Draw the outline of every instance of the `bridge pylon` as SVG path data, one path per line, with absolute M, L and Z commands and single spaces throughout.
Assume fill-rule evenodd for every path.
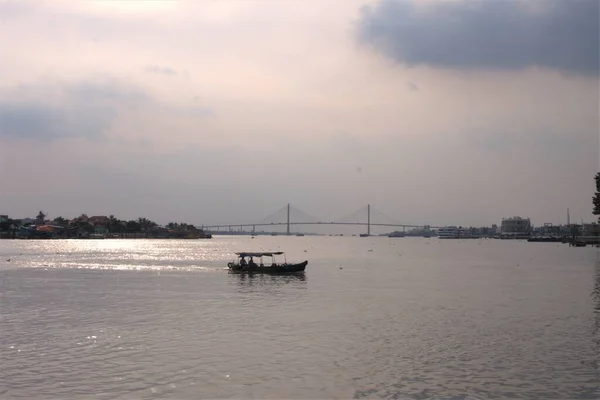
M 290 203 L 288 203 L 287 206 L 287 235 L 290 235 Z
M 367 207 L 367 236 L 370 236 L 370 204 L 368 204 Z

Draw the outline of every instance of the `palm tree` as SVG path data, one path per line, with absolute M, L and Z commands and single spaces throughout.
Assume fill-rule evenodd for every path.
M 139 232 L 141 228 L 139 222 L 134 220 L 131 220 L 126 223 L 127 230 L 130 232 Z
M 46 215 L 41 209 L 36 217 L 36 223 L 37 225 L 41 225 L 44 223 Z
M 145 231 L 148 225 L 148 219 L 147 219 L 143 217 L 139 217 L 138 220 L 139 226 L 140 224 L 140 229 L 141 231 Z
M 158 225 L 154 222 L 148 219 L 143 217 L 139 217 L 138 220 L 138 222 L 142 231 L 146 231 Z
M 108 221 L 109 227 L 109 232 L 114 233 L 116 230 L 118 223 L 119 225 L 119 220 L 116 218 L 112 215 L 113 214 L 109 215 L 109 223 Z

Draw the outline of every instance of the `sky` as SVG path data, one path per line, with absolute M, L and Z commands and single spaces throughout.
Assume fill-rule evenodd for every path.
M 334 0 L 323 1 L 229 0 L 152 1 L 100 0 L 0 0 L 0 101 L 0 213 L 17 218 L 32 216 L 42 209 L 50 218 L 113 214 L 121 219 L 148 218 L 162 224 L 172 221 L 206 224 L 256 223 L 287 204 L 325 220 L 334 220 L 369 205 L 398 221 L 409 224 L 489 226 L 511 216 L 530 217 L 534 225 L 566 223 L 567 207 L 573 220 L 593 221 L 592 200 L 600 150 L 599 2 L 595 0 Z

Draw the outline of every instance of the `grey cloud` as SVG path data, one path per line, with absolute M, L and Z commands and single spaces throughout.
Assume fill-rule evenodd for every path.
M 419 87 L 414 83 L 410 81 L 407 81 L 406 84 L 407 88 L 411 91 L 419 91 Z
M 114 114 L 111 110 L 103 109 L 74 109 L 53 107 L 42 104 L 22 103 L 15 103 L 0 101 L 0 136 L 21 139 L 51 140 L 59 138 L 74 137 L 85 137 L 91 139 L 97 139 L 101 137 L 114 118 Z
M 96 140 L 102 137 L 117 116 L 119 105 L 128 101 L 147 101 L 148 99 L 144 92 L 134 87 L 129 87 L 113 82 L 82 82 L 84 83 L 47 86 L 20 85 L 7 95 L 0 97 L 0 136 L 9 137 L 15 139 L 32 139 L 49 141 L 60 138 L 82 137 Z M 64 98 L 60 103 L 44 102 L 36 99 L 45 98 L 53 98 L 57 94 Z
M 154 65 L 148 65 L 150 66 L 146 66 L 145 70 L 150 73 L 160 74 L 165 75 L 178 75 L 177 71 L 169 67 L 160 66 Z
M 82 101 L 90 102 L 109 101 L 127 101 L 131 100 L 140 101 L 149 101 L 149 96 L 143 91 L 136 87 L 128 87 L 117 82 L 101 83 L 86 82 L 77 84 L 65 86 L 63 89 L 67 94 L 76 98 Z
M 525 2 L 517 0 L 471 0 L 433 3 L 419 10 L 411 0 L 381 0 L 374 6 L 364 6 L 361 11 L 357 27 L 359 43 L 370 45 L 386 56 L 396 61 L 410 66 L 423 65 L 446 68 L 467 69 L 472 68 L 495 69 L 517 69 L 533 66 L 545 67 L 567 72 L 598 75 L 600 61 L 599 14 L 600 2 L 596 0 L 541 0 Z
M 214 117 L 217 115 L 211 109 L 205 108 L 181 108 L 179 109 L 175 109 L 175 113 L 182 115 L 198 118 Z
M 161 103 L 147 94 L 140 88 L 133 86 L 129 86 L 115 82 L 102 84 L 92 83 L 86 83 L 70 86 L 65 89 L 67 93 L 77 98 L 81 101 L 90 102 L 107 102 L 115 106 L 121 104 L 134 102 L 140 104 L 151 105 L 165 112 L 173 115 L 188 116 L 199 118 L 214 117 L 215 113 L 210 108 L 197 106 L 193 107 L 173 106 L 169 106 Z
M 190 108 L 169 106 L 159 102 L 144 92 L 141 88 L 125 85 L 112 81 L 103 83 L 87 82 L 75 84 L 44 86 L 21 85 L 4 95 L 0 94 L 0 137 L 9 137 L 15 139 L 32 139 L 49 141 L 60 138 L 79 137 L 90 139 L 102 138 L 125 105 L 147 106 L 155 113 L 164 113 L 177 116 L 188 116 L 202 118 L 214 116 L 213 111 L 207 108 L 197 107 Z M 45 98 L 54 98 L 58 94 L 63 100 L 59 102 L 44 102 L 36 99 Z

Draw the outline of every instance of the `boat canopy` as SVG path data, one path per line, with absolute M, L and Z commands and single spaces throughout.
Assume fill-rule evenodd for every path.
M 238 255 L 240 257 L 261 257 L 265 256 L 268 257 L 272 257 L 275 255 L 282 255 L 285 253 L 283 252 L 239 252 L 234 254 Z

